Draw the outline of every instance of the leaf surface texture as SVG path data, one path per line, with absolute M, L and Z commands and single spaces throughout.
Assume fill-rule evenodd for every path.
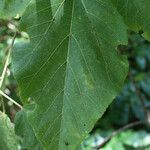
M 17 43 L 13 51 L 13 61 L 14 73 L 19 84 L 21 94 L 24 104 L 28 104 L 30 101 L 34 101 L 35 105 L 34 109 L 28 113 L 28 118 L 34 130 L 37 137 L 42 143 L 47 150 L 76 150 L 92 129 L 97 120 L 102 116 L 108 106 L 121 88 L 128 71 L 128 65 L 126 57 L 121 55 L 117 50 L 117 46 L 121 44 L 127 44 L 126 26 L 123 21 L 120 15 L 116 10 L 110 0 L 38 0 L 32 0 L 21 20 L 21 29 L 29 34 L 29 42 L 18 44 Z

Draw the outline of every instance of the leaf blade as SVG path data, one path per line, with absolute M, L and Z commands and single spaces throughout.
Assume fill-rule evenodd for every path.
M 123 17 L 125 21 L 125 22 L 129 27 L 130 29 L 135 31 L 138 32 L 142 30 L 144 32 L 143 35 L 146 39 L 150 40 L 150 27 L 149 29 L 150 21 L 150 10 L 149 12 L 150 5 L 150 1 L 148 0 L 134 0 L 130 1 L 126 0 L 122 0 L 116 1 L 118 0 L 112 0 L 114 4 L 117 8 L 119 12 Z
M 25 23 L 21 26 L 29 33 L 30 39 L 30 43 L 26 43 L 23 47 L 18 45 L 14 50 L 13 59 L 14 73 L 19 83 L 22 98 L 25 104 L 31 99 L 36 103 L 35 109 L 29 113 L 29 119 L 37 137 L 47 149 L 56 149 L 60 150 L 69 149 L 76 149 L 91 130 L 98 119 L 104 112 L 121 87 L 128 71 L 128 66 L 126 58 L 117 52 L 117 45 L 127 43 L 126 27 L 123 23 L 122 19 L 113 7 L 109 0 L 100 2 L 95 0 L 94 1 L 86 0 L 65 0 L 67 1 L 60 0 L 54 1 L 45 0 L 42 6 L 40 1 L 35 1 L 28 9 L 23 18 L 22 22 Z M 47 5 L 51 6 L 46 9 Z M 31 9 L 33 13 L 30 14 Z
M 1 132 L 0 137 L 0 146 L 1 150 L 16 150 L 18 148 L 18 144 L 14 130 L 13 125 L 10 121 L 10 120 L 4 113 L 0 112 L 0 134 Z
M 31 150 L 29 149 L 36 150 L 43 150 L 43 148 L 39 142 L 36 138 L 34 134 L 34 132 L 28 121 L 27 116 L 27 111 L 28 110 L 24 109 L 20 111 L 16 114 L 14 122 L 15 122 L 15 130 L 16 134 L 22 138 L 23 139 L 21 143 L 22 150 L 23 149 L 24 149 Z

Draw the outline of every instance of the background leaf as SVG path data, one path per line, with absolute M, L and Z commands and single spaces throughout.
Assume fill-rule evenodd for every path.
M 9 118 L 4 113 L 0 112 L 0 149 L 3 150 L 17 150 L 18 148 L 18 144 L 14 130 L 14 127 L 12 123 L 11 123 Z
M 33 150 L 43 150 L 42 146 L 41 145 L 36 138 L 34 134 L 34 132 L 32 128 L 28 122 L 27 115 L 27 113 L 25 109 L 20 111 L 16 114 L 15 119 L 15 130 L 17 135 L 22 137 L 21 144 L 22 149 Z
M 26 7 L 29 3 L 31 0 L 0 0 L 0 18 L 3 19 L 11 19 L 9 18 L 14 17 L 18 14 L 19 14 L 21 15 L 24 11 Z

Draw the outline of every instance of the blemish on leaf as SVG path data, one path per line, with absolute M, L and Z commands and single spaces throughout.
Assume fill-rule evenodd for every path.
M 65 143 L 66 146 L 69 146 L 69 142 L 67 140 Z
M 123 55 L 124 54 L 126 53 L 126 46 L 124 45 L 118 45 L 117 50 L 118 53 Z

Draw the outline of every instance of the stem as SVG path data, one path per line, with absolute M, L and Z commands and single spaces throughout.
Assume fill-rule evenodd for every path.
M 139 121 L 138 121 L 128 124 L 125 126 L 113 132 L 112 133 L 112 134 L 104 139 L 104 141 L 95 149 L 100 149 L 101 148 L 106 144 L 114 137 L 124 131 L 130 128 L 143 124 L 143 122 Z
M 16 31 L 13 37 L 11 45 L 7 47 L 8 53 L 4 67 L 0 81 L 0 88 L 1 88 L 5 77 L 8 66 L 10 57 L 10 53 L 11 53 L 10 49 L 13 47 L 16 36 Z
M 0 94 L 0 97 L 1 105 L 3 113 L 5 113 L 5 108 L 3 98 Z
M 6 75 L 7 70 L 9 63 L 11 51 L 10 51 L 14 44 L 14 42 L 17 34 L 15 31 L 15 33 L 12 40 L 11 45 L 6 48 L 6 53 L 8 51 L 7 57 L 6 60 L 2 74 L 2 76 L 0 78 L 0 89 L 1 89 L 4 81 L 4 79 Z M 2 91 L 0 90 L 0 94 L 10 101 L 17 106 L 22 109 L 23 107 L 11 98 Z
M 0 88 L 1 88 L 4 80 L 7 69 L 9 62 L 10 55 L 10 51 L 9 50 L 6 60 L 2 74 L 0 82 Z
M 11 98 L 2 91 L 0 89 L 0 94 L 10 101 L 21 109 L 23 109 L 23 107 L 18 103 Z
M 4 113 L 6 112 L 5 107 L 4 101 L 2 99 L 2 109 Z

